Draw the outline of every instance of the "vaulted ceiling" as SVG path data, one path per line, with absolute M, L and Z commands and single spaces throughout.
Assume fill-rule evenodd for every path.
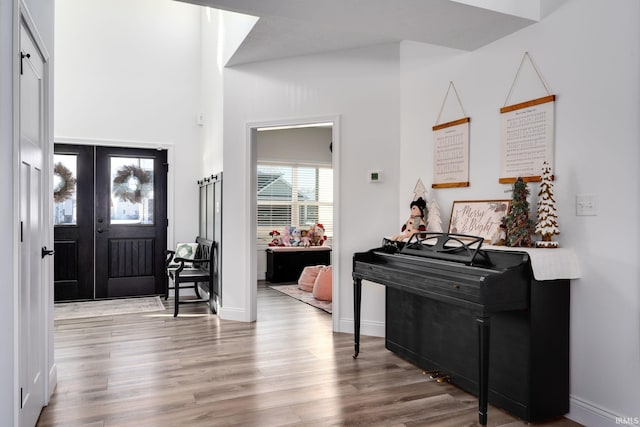
M 498 0 L 180 0 L 190 3 L 260 17 L 257 22 L 227 65 L 234 65 L 251 62 L 394 42 L 408 40 L 464 50 L 474 50 L 536 22 L 540 16 L 540 0 L 520 0 L 513 2 Z M 516 8 L 519 10 L 508 10 L 504 7 Z

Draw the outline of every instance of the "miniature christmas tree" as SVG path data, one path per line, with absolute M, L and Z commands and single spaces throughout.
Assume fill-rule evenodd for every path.
M 513 193 L 510 211 L 505 218 L 506 232 L 506 246 L 519 247 L 527 247 L 531 246 L 531 237 L 534 224 L 529 215 L 529 204 L 527 200 L 529 193 L 527 185 L 521 177 L 518 177 L 513 186 Z
M 538 203 L 537 218 L 534 232 L 542 237 L 541 241 L 536 242 L 536 247 L 555 248 L 559 246 L 557 242 L 552 241 L 553 236 L 559 234 L 559 230 L 557 220 L 557 214 L 553 190 L 553 186 L 551 169 L 546 160 L 543 165 L 540 188 L 538 195 L 539 197 Z
M 413 201 L 417 201 L 421 197 L 425 202 L 428 202 L 428 192 L 426 187 L 420 178 L 419 178 L 414 188 L 413 192 L 414 194 Z M 428 211 L 428 207 L 425 207 L 424 218 L 423 218 L 426 224 L 428 217 L 429 213 Z
M 424 184 L 420 178 L 419 178 L 413 190 L 414 196 L 413 200 L 416 200 L 422 196 L 423 200 L 427 201 L 427 198 L 428 192 Z
M 433 199 L 429 202 L 428 207 L 427 231 L 440 233 L 443 232 L 441 214 L 439 205 L 435 199 Z

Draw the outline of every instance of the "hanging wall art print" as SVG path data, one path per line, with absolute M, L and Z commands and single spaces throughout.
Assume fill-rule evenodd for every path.
M 432 127 L 434 134 L 433 181 L 432 188 L 469 187 L 469 140 L 470 118 L 467 117 L 453 82 L 450 82 L 437 119 L 437 124 Z M 459 119 L 439 124 L 442 113 L 448 98 L 449 92 L 452 87 L 463 117 Z
M 455 121 L 433 126 L 434 136 L 434 181 L 432 188 L 465 187 L 469 186 L 469 118 L 467 117 Z
M 519 176 L 526 182 L 532 182 L 541 181 L 540 172 L 546 160 L 553 167 L 554 151 L 554 127 L 555 117 L 554 106 L 556 97 L 550 91 L 541 74 L 533 62 L 528 52 L 525 52 L 504 105 L 500 110 L 501 116 L 501 170 L 499 178 L 499 183 L 507 184 L 514 183 Z M 510 105 L 509 101 L 518 81 L 520 74 L 527 59 L 545 90 L 546 96 Z
M 522 177 L 526 182 L 540 181 L 540 171 L 545 161 L 552 162 L 554 147 L 554 95 L 545 97 L 523 103 L 501 108 L 502 136 L 502 168 L 499 183 L 514 183 L 517 177 Z

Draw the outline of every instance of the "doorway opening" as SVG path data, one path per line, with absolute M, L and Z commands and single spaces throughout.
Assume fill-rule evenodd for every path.
M 333 277 L 338 277 L 337 226 L 339 221 L 336 216 L 338 200 L 338 149 L 339 145 L 338 116 L 313 120 L 305 119 L 252 124 L 249 127 L 251 147 L 253 195 L 252 202 L 252 229 L 255 233 L 254 240 L 255 259 L 254 263 L 255 281 L 250 293 L 254 314 L 256 309 L 256 291 L 259 281 L 270 279 L 268 255 L 274 247 L 288 245 L 283 238 L 293 246 L 325 246 L 314 248 L 324 250 L 330 248 L 330 261 L 321 263 L 331 265 Z M 322 226 L 321 243 L 315 235 L 305 240 L 303 235 L 315 227 L 316 231 Z M 339 304 L 338 296 L 331 288 L 332 306 L 331 311 L 335 313 Z M 286 236 L 286 230 L 297 230 L 294 236 Z M 309 258 L 313 264 L 319 258 L 315 255 Z M 290 264 L 291 268 L 302 268 L 296 260 L 296 265 Z M 281 235 L 268 235 L 275 230 Z M 333 316 L 335 324 L 339 316 Z
M 55 302 L 101 299 L 161 294 L 165 292 L 167 278 L 164 269 L 164 253 L 167 243 L 167 150 L 62 144 L 54 144 L 54 248 L 56 252 L 54 263 L 54 298 Z

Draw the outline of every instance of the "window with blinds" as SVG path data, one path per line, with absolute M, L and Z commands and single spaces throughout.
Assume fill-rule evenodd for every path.
M 307 165 L 267 164 L 259 163 L 257 167 L 257 237 L 259 243 L 267 243 L 273 239 L 268 235 L 273 229 L 282 232 L 285 226 L 292 226 L 303 229 L 308 229 L 317 223 L 323 224 L 328 241 L 333 237 L 333 172 L 331 167 Z

